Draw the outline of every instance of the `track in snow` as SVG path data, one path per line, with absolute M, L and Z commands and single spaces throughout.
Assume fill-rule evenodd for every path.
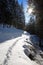
M 4 60 L 2 64 L 0 64 L 1 65 L 8 65 L 8 61 L 10 60 L 10 56 L 12 55 L 12 50 L 13 48 L 20 39 L 22 39 L 22 37 L 18 39 L 11 45 L 13 46 L 10 46 L 6 54 L 6 58 Z

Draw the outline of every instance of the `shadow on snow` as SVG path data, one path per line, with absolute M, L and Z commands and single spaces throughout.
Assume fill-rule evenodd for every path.
M 4 42 L 8 40 L 9 40 L 22 36 L 22 35 L 24 31 L 14 28 L 0 28 L 0 43 Z

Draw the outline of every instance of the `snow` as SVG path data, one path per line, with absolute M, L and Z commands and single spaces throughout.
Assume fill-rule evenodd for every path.
M 39 64 L 33 61 L 27 56 L 26 55 L 24 52 L 24 47 L 22 46 L 27 45 L 29 44 L 26 42 L 25 43 L 26 40 L 30 42 L 30 37 L 31 35 L 25 31 L 17 29 L 12 27 L 13 28 L 8 28 L 6 27 L 4 28 L 0 26 L 0 65 L 39 65 Z

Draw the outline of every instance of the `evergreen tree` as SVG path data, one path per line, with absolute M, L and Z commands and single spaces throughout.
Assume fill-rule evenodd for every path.
M 43 0 L 28 0 L 29 5 L 30 3 L 29 7 L 32 3 L 35 7 L 34 10 L 34 14 L 36 15 L 36 19 L 35 26 L 36 33 L 40 38 L 40 44 L 38 45 L 41 45 L 41 39 L 43 39 L 43 13 L 42 15 L 43 11 Z
M 18 0 L 0 0 L 0 15 L 1 13 L 0 19 L 0 23 L 7 24 L 9 24 L 11 26 L 12 25 L 16 27 L 17 28 L 23 28 L 24 23 L 25 25 L 25 21 L 24 12 L 22 7 L 18 2 Z

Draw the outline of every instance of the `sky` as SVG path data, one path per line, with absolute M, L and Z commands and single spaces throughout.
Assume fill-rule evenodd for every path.
M 33 17 L 35 22 L 36 19 L 36 16 L 33 15 L 29 16 L 31 15 L 27 12 L 26 12 L 28 7 L 27 2 L 27 0 L 18 0 L 19 4 L 23 3 L 24 10 L 25 16 L 25 24 L 28 24 L 30 20 L 30 17 Z
M 30 18 L 28 13 L 26 12 L 27 10 L 27 2 L 26 1 L 28 0 L 18 0 L 19 4 L 23 3 L 24 10 L 25 16 L 25 23 L 28 23 L 29 18 Z

